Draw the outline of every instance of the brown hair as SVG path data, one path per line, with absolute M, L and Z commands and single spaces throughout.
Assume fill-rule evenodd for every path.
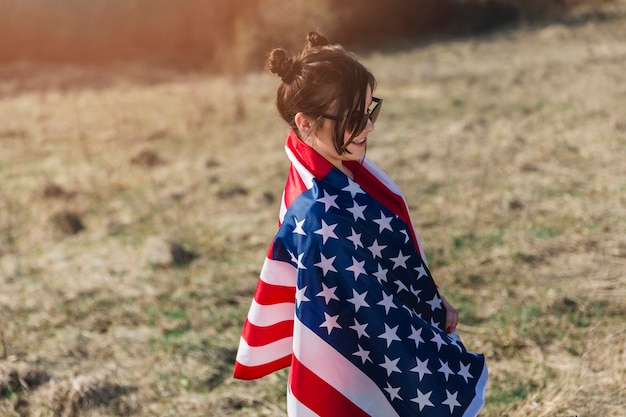
M 327 113 L 332 105 L 341 121 L 334 123 L 333 139 L 335 148 L 339 154 L 349 152 L 346 148 L 359 132 L 352 132 L 350 139 L 344 143 L 344 133 L 350 129 L 349 122 L 353 115 L 363 115 L 366 111 L 366 102 L 367 88 L 375 89 L 376 79 L 353 55 L 337 44 L 331 45 L 325 37 L 315 32 L 310 32 L 307 37 L 307 43 L 299 56 L 290 58 L 284 49 L 278 47 L 272 51 L 267 61 L 266 68 L 281 77 L 282 81 L 277 91 L 276 106 L 281 116 L 298 135 L 298 130 L 294 118 L 298 112 L 318 118 L 316 124 L 322 119 L 321 115 Z

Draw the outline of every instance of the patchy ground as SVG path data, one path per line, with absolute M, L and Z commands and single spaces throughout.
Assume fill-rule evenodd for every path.
M 126 67 L 111 72 L 70 68 L 36 71 L 23 65 L 0 69 L 0 410 L 2 416 L 207 416 L 284 416 L 285 371 L 254 382 L 233 381 L 231 372 L 240 332 L 267 246 L 274 232 L 287 161 L 282 148 L 286 131 L 272 107 L 277 79 L 263 73 L 236 80 Z M 369 153 L 404 189 L 437 283 L 462 312 L 460 332 L 469 348 L 486 354 L 492 375 L 483 416 L 623 417 L 626 409 L 626 52 L 626 9 L 617 1 L 600 14 L 582 15 L 566 22 L 363 56 L 380 81 L 377 94 L 386 98 Z

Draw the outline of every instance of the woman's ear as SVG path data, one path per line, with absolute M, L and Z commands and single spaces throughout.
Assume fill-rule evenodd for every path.
M 308 137 L 312 132 L 312 124 L 309 118 L 301 112 L 299 112 L 295 115 L 294 120 L 296 125 L 304 137 Z

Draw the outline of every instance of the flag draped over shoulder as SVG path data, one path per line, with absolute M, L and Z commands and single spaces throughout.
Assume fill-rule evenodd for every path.
M 235 378 L 254 379 L 291 365 L 287 395 L 289 416 L 337 416 L 476 416 L 484 404 L 487 370 L 483 356 L 468 351 L 455 333 L 447 334 L 443 329 L 446 313 L 437 289 L 428 269 L 405 202 L 397 186 L 369 159 L 348 165 L 356 177 L 352 181 L 292 133 L 287 137 L 286 151 L 292 163 L 283 196 L 278 232 L 268 252 L 242 334 L 234 371 Z

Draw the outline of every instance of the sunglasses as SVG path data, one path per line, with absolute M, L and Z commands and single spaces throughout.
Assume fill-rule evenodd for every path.
M 380 113 L 382 106 L 383 98 L 372 97 L 372 101 L 366 113 L 359 115 L 354 113 L 348 122 L 349 129 L 353 132 L 353 136 L 356 136 L 364 130 L 369 120 L 375 123 Z M 336 121 L 341 121 L 343 118 L 336 116 L 325 114 L 321 114 L 320 117 Z

